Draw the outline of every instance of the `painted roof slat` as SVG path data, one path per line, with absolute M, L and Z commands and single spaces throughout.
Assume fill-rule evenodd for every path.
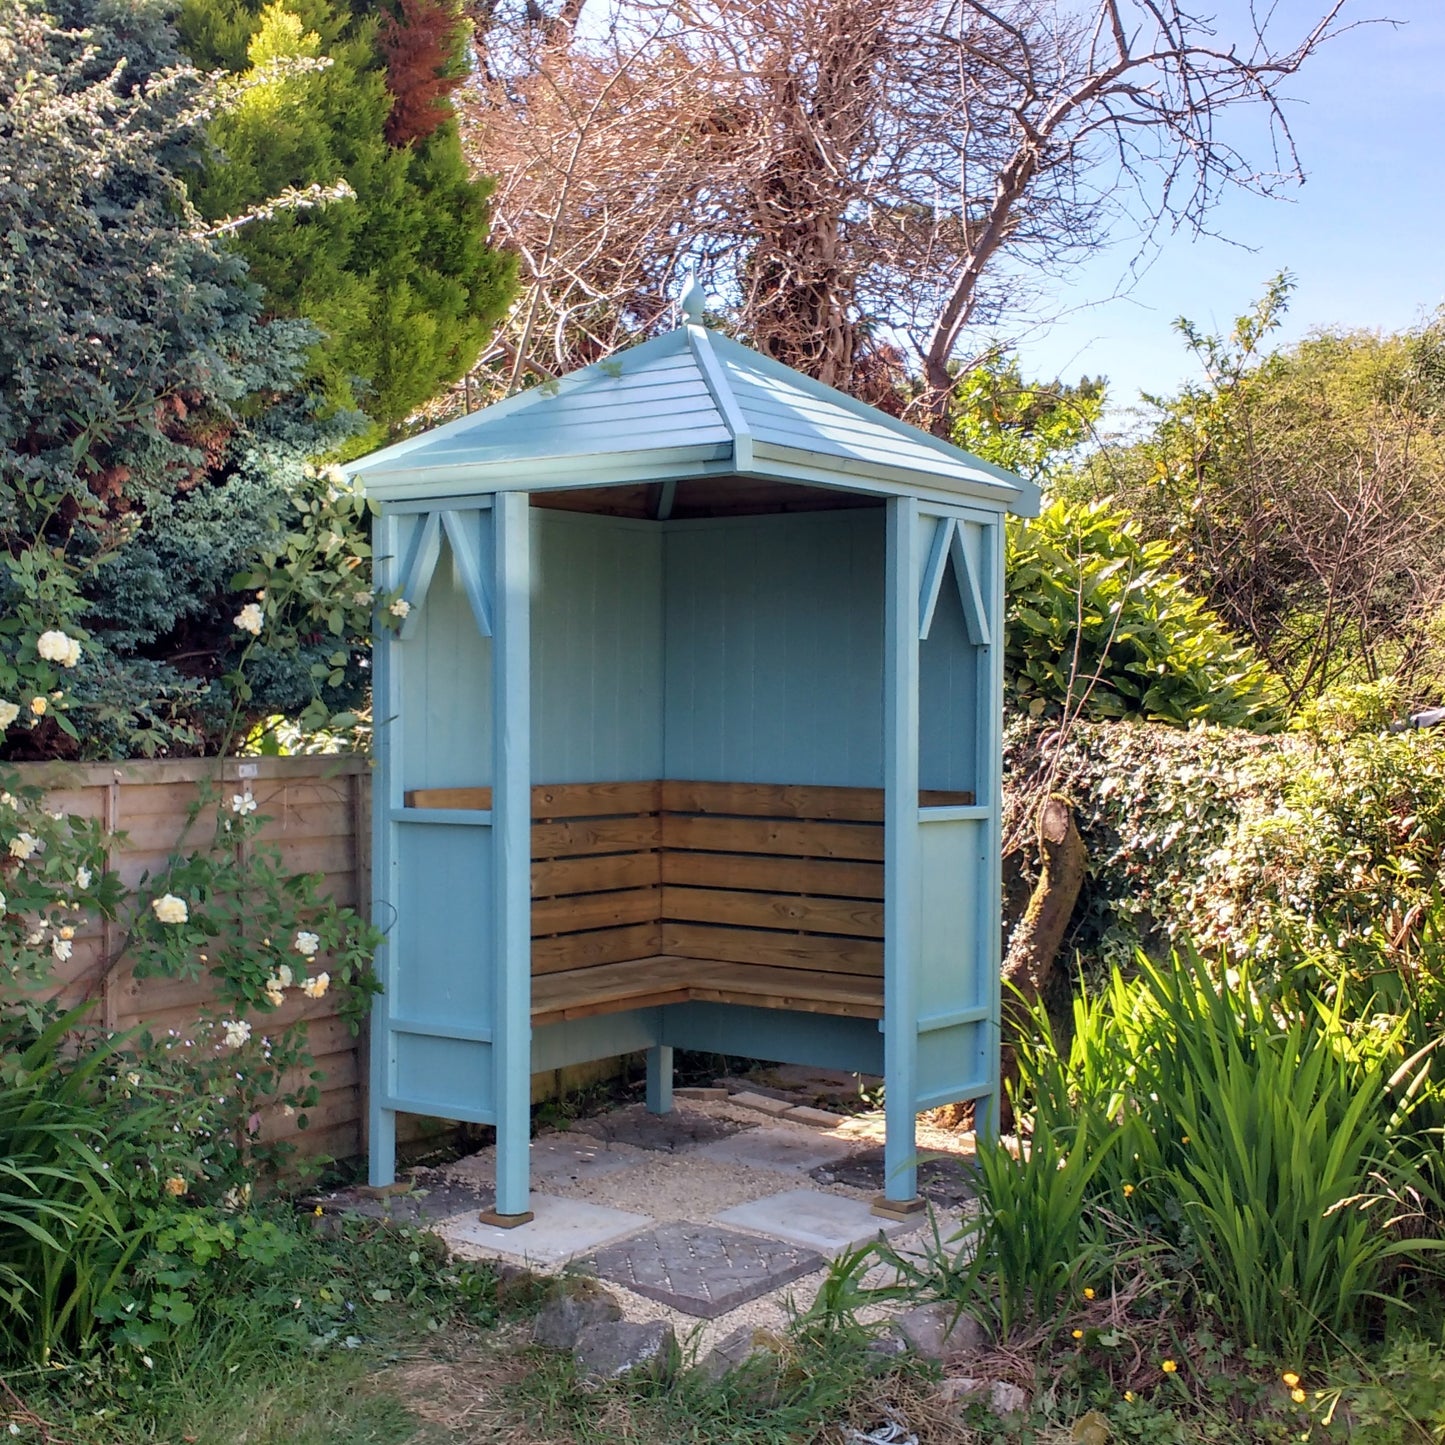
M 1030 514 L 1038 509 L 1038 490 L 1030 483 L 694 323 L 361 459 L 350 468 L 377 497 L 397 499 L 456 494 L 469 480 L 479 493 L 499 487 L 542 490 L 640 480 L 695 475 L 730 457 L 736 473 L 794 481 L 812 477 L 848 490 L 970 497 Z

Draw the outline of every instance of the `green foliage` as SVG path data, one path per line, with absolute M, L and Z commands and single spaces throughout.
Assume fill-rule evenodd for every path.
M 1173 572 L 1167 545 L 1142 541 L 1137 527 L 1122 514 L 1100 504 L 1083 505 L 1060 500 L 1047 505 L 1039 519 L 1010 526 L 1006 582 L 1006 684 L 1016 703 L 1032 717 L 1085 717 L 1161 721 L 1180 726 L 1201 722 L 1268 730 L 1281 722 L 1279 700 L 1268 671 L 1250 648 L 1235 641 L 1207 606 Z
M 103 1072 L 115 1066 L 117 1047 L 113 1042 L 84 1050 L 74 1059 L 64 1057 L 65 1037 L 80 1023 L 81 1011 L 59 1017 L 38 1033 L 16 1014 L 0 1020 L 0 1281 L 0 1357 L 44 1362 L 57 1347 L 86 1345 L 96 1327 L 97 1316 L 144 1242 L 123 1186 L 118 1190 L 110 1161 L 122 1157 L 133 1138 L 155 1122 L 154 1114 L 106 1109 Z
M 41 792 L 0 769 L 0 959 L 10 983 L 1 1017 L 35 1031 L 50 1026 L 49 996 L 68 974 L 75 940 L 88 917 L 110 920 L 116 944 L 99 965 L 106 971 L 128 964 L 136 976 L 203 980 L 218 1006 L 202 1010 L 188 1032 L 141 1033 L 114 1046 L 120 1092 L 111 1099 L 116 1118 L 146 1113 L 152 1124 L 130 1135 L 124 1158 L 106 1154 L 129 1197 L 146 1204 L 183 1195 L 196 1200 L 243 1199 L 257 1179 L 275 1175 L 295 1152 L 288 1142 L 267 1137 L 261 1128 L 263 1110 L 279 1110 L 305 1127 L 322 1079 L 307 1048 L 304 1001 L 332 997 L 337 1012 L 357 1033 L 375 987 L 369 964 L 379 936 L 359 915 L 323 896 L 321 875 L 285 876 L 276 850 L 256 841 L 267 820 L 248 791 L 196 805 L 165 866 L 129 888 L 107 864 L 105 836 L 93 821 L 48 813 Z
M 1017 357 L 1012 355 L 973 367 L 960 375 L 948 397 L 949 439 L 982 459 L 1041 483 L 1051 480 L 1068 464 L 1081 445 L 1091 438 L 1105 402 L 1105 381 L 1086 377 L 1071 385 L 1059 381 L 1032 383 L 1024 381 Z
M 243 604 L 233 579 L 278 553 L 298 502 L 311 506 L 336 488 L 307 470 L 307 458 L 340 443 L 357 421 L 339 413 L 323 424 L 298 381 L 317 333 L 305 322 L 267 319 L 243 261 L 208 234 L 177 179 L 196 149 L 195 118 L 220 102 L 213 84 L 179 65 L 173 37 L 156 8 L 70 0 L 58 7 L 65 22 L 89 26 L 83 37 L 13 6 L 0 19 L 0 90 L 8 120 L 0 135 L 0 211 L 5 239 L 0 248 L 0 671 L 0 746 L 9 757 L 111 757 L 216 747 L 231 728 L 233 696 L 225 680 L 247 653 L 252 714 L 348 708 L 360 699 L 366 608 L 350 600 L 367 583 L 364 566 L 342 598 L 328 597 L 319 619 L 316 589 L 292 588 L 290 611 L 273 607 L 264 639 L 252 646 L 231 621 Z M 334 509 L 338 548 L 365 562 L 365 514 L 351 501 Z M 79 648 L 57 661 L 41 644 L 58 633 Z M 338 602 L 345 608 L 343 635 L 326 635 Z
M 347 445 L 352 456 L 370 448 L 473 365 L 512 296 L 514 259 L 487 247 L 489 184 L 469 176 L 448 104 L 424 66 L 385 65 L 375 13 L 356 16 L 342 0 L 184 0 L 180 20 L 182 42 L 198 65 L 231 71 L 230 103 L 213 121 L 207 134 L 216 151 L 192 179 L 191 192 L 200 211 L 214 222 L 243 214 L 286 190 L 347 183 L 355 199 L 322 208 L 289 209 L 247 224 L 234 240 L 274 312 L 310 319 L 322 333 L 308 364 L 332 407 L 364 409 L 374 425 Z M 466 32 L 453 13 L 434 37 L 446 71 L 460 64 Z M 404 143 L 390 144 L 386 130 L 394 112 L 410 116 Z M 391 51 L 412 29 L 392 24 L 386 31 Z M 422 124 L 421 111 L 440 117 Z
M 1208 335 L 1184 320 L 1176 325 L 1205 375 L 1173 396 L 1145 398 L 1154 411 L 1146 435 L 1103 449 L 1067 483 L 1077 495 L 1111 495 L 1142 523 L 1146 537 L 1167 541 L 1185 578 L 1240 635 L 1248 638 L 1288 686 L 1292 703 L 1306 701 L 1338 682 L 1368 682 L 1393 672 L 1408 697 L 1435 703 L 1445 685 L 1438 564 L 1445 528 L 1445 333 L 1440 318 L 1398 335 L 1323 330 L 1290 347 L 1270 349 L 1270 339 L 1281 323 L 1293 282 L 1283 274 L 1272 279 L 1260 301 L 1224 335 Z
M 1428 1084 L 1428 1062 L 1389 1073 L 1382 1057 L 1357 1050 L 1340 1014 L 1314 995 L 1289 1002 L 1264 996 L 1245 978 L 1212 979 L 1196 957 L 1159 967 L 1141 958 L 1135 979 L 1114 970 L 1102 994 L 1077 1001 L 1068 1051 L 1058 1048 L 1042 1009 L 1021 1055 L 1020 1107 L 1032 1110 L 1028 1135 L 1017 1156 L 999 1143 L 980 1147 L 980 1212 L 956 1248 L 935 1263 L 934 1286 L 977 1307 L 994 1305 L 1006 1328 L 1033 1321 L 1057 1324 L 1085 1293 L 1111 1294 L 1122 1318 L 1154 1314 L 1161 1291 L 1181 1302 L 1183 1318 L 1213 1318 L 1246 1344 L 1294 1365 L 1335 1339 L 1360 1333 L 1380 1319 L 1386 1286 L 1398 1298 L 1409 1284 L 1407 1269 L 1441 1247 L 1419 1209 L 1420 1176 L 1410 1155 L 1415 1095 Z

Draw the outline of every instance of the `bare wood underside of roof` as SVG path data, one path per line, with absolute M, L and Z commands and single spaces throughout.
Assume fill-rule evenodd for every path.
M 675 520 L 730 516 L 763 515 L 791 512 L 882 507 L 883 496 L 753 478 L 724 476 L 684 480 L 674 484 L 646 483 L 535 492 L 531 498 L 533 506 L 648 520 L 664 518 Z

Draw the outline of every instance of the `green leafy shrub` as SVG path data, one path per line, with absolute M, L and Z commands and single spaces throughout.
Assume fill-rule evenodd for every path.
M 117 1065 L 118 1042 L 101 1042 L 67 1058 L 64 1047 L 83 1010 L 58 1017 L 38 1033 L 16 1014 L 0 1020 L 0 1356 L 44 1362 L 56 1348 L 84 1348 L 97 1326 L 98 1316 L 146 1240 L 126 1190 L 112 1165 L 136 1139 L 157 1124 L 157 1111 L 108 1108 L 105 1077 Z
M 1140 1267 L 1189 1311 L 1224 1324 L 1239 1340 L 1297 1365 L 1309 1349 L 1363 1330 L 1379 1318 L 1386 1285 L 1398 1296 L 1409 1282 L 1402 1270 L 1441 1248 L 1421 1204 L 1422 1179 L 1411 1158 L 1416 1097 L 1427 1087 L 1427 1060 L 1390 1072 L 1381 1056 L 1356 1049 L 1342 1017 L 1316 997 L 1291 1005 L 1258 991 L 1247 978 L 1212 980 L 1196 958 L 1185 956 L 1161 967 L 1141 958 L 1135 978 L 1115 970 L 1104 992 L 1079 999 L 1067 1052 L 1057 1048 L 1045 1013 L 1036 1010 L 1034 1038 L 1022 1048 L 1018 1108 L 1032 1111 L 1027 1138 L 1016 1155 L 1000 1143 L 980 1145 L 980 1213 L 952 1254 L 934 1262 L 934 1287 L 974 1303 L 996 1301 L 1001 1324 L 1057 1321 L 1088 1289 L 1138 1308 Z
M 1265 731 L 1280 726 L 1280 696 L 1267 669 L 1250 648 L 1234 639 L 1217 617 L 1175 573 L 1167 543 L 1142 541 L 1136 524 L 1108 506 L 1056 500 L 1034 521 L 1010 525 L 1006 581 L 1006 686 L 1017 704 L 1029 717 L 1080 717 L 1159 721 L 1179 726 L 1203 722 Z
M 244 719 L 308 712 L 308 725 L 354 710 L 362 698 L 371 612 L 368 508 L 335 471 L 313 465 L 363 425 L 360 416 L 328 407 L 305 376 L 318 334 L 309 322 L 270 316 L 243 259 L 189 206 L 180 178 L 200 153 L 196 119 L 228 102 L 217 82 L 184 66 L 161 8 L 62 0 L 54 22 L 26 3 L 0 13 L 0 172 L 10 179 L 0 193 L 0 384 L 7 403 L 0 413 L 0 754 L 12 760 L 225 751 L 239 698 Z

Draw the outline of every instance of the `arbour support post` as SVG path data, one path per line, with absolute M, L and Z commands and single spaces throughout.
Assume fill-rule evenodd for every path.
M 381 988 L 372 1005 L 368 1067 L 369 1077 L 367 1125 L 368 1179 L 372 1187 L 388 1187 L 395 1181 L 396 1111 L 386 1105 L 394 1089 L 394 1041 L 389 1022 L 398 966 L 390 909 L 397 894 L 397 867 L 392 810 L 402 802 L 395 735 L 400 725 L 400 698 L 393 635 L 379 623 L 373 630 L 372 647 L 374 729 L 377 736 L 377 772 L 373 787 L 372 849 L 373 857 L 371 915 L 385 934 L 374 963 Z M 384 509 L 375 526 L 374 575 L 376 587 L 383 592 L 397 587 L 399 531 L 396 515 Z
M 493 664 L 495 707 L 493 793 L 495 964 L 495 1027 L 493 1054 L 497 1137 L 495 1214 L 482 1216 L 486 1222 L 512 1227 L 532 1219 L 529 1205 L 531 1050 L 530 1000 L 531 994 L 530 885 L 531 851 L 530 702 L 530 499 L 525 492 L 497 493 L 494 505 L 494 615 Z
M 885 1189 L 874 1210 L 893 1215 L 917 1206 L 915 1110 L 917 1029 L 915 980 L 918 897 L 919 676 L 918 603 L 922 569 L 916 540 L 918 507 L 914 498 L 894 497 L 887 501 L 884 676 L 884 902 Z

